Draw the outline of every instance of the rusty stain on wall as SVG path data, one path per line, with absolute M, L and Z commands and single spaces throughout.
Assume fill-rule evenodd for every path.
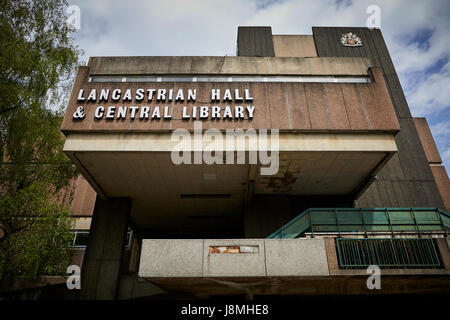
M 250 253 L 258 253 L 259 251 L 259 247 L 257 246 L 210 246 L 209 249 L 209 254 L 231 254 Z

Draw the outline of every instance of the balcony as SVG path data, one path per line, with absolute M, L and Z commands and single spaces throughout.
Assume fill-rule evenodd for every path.
M 369 294 L 366 284 L 368 265 L 377 265 L 382 269 L 383 289 L 390 293 L 430 293 L 441 292 L 448 282 L 450 271 L 450 253 L 447 235 L 450 221 L 448 213 L 435 208 L 375 208 L 369 209 L 326 208 L 307 210 L 265 239 L 143 239 L 139 270 L 139 276 L 169 291 L 173 290 L 198 294 L 255 294 L 260 295 L 283 294 Z

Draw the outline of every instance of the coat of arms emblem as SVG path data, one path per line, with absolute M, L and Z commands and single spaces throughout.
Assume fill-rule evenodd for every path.
M 342 44 L 342 45 L 347 46 L 355 47 L 356 46 L 362 46 L 362 42 L 360 38 L 357 35 L 350 32 L 349 33 L 343 34 L 340 40 Z

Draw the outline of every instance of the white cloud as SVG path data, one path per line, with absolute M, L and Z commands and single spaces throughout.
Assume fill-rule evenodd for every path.
M 429 116 L 442 110 L 449 107 L 450 103 L 450 62 L 449 60 L 441 70 L 428 76 L 424 75 L 422 77 L 414 87 L 408 93 L 408 100 L 412 113 L 417 116 Z
M 450 163 L 450 147 L 446 147 L 448 148 L 442 153 L 441 152 L 441 157 L 443 161 L 443 163 Z M 447 166 L 446 167 L 447 169 Z
M 248 13 L 256 11 L 256 4 L 251 1 L 239 1 L 235 0 L 221 1 L 207 1 L 203 0 L 195 1 L 145 1 L 141 0 L 129 1 L 106 1 L 98 0 L 94 1 L 72 1 L 81 7 L 81 14 L 82 26 L 77 37 L 78 44 L 86 50 L 86 56 L 125 55 L 216 55 L 233 54 L 236 40 L 236 26 L 246 17 Z
M 441 157 L 444 165 L 450 164 L 450 119 L 444 119 L 442 121 L 430 126 L 430 129 L 435 140 L 437 146 L 440 152 Z
M 450 135 L 450 127 L 447 122 L 441 122 L 434 125 L 430 127 L 432 128 L 430 128 L 433 133 L 433 135 Z

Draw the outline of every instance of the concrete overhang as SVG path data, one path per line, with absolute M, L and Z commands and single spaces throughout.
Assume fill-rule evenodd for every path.
M 205 230 L 213 223 L 225 229 L 241 224 L 243 206 L 251 201 L 252 194 L 316 195 L 343 195 L 355 198 L 371 183 L 378 171 L 397 150 L 394 136 L 400 129 L 381 70 L 371 67 L 368 58 L 315 57 L 311 58 L 279 57 L 92 57 L 88 66 L 80 68 L 61 129 L 66 136 L 65 151 L 101 198 L 127 197 L 132 199 L 131 219 L 138 226 L 147 229 L 165 230 L 174 229 Z M 196 133 L 195 123 L 202 123 L 204 132 L 213 129 L 223 133 L 230 129 L 241 129 L 246 132 L 266 130 L 279 132 L 277 170 L 266 176 L 260 171 L 268 167 L 258 154 L 256 163 L 249 161 L 249 152 L 253 150 L 248 145 L 242 150 L 231 148 L 224 142 L 224 151 L 248 153 L 243 164 L 208 164 L 204 161 L 198 164 L 175 164 L 170 154 L 178 142 L 171 139 L 172 133 L 178 129 Z M 138 98 L 137 90 L 165 92 L 196 92 L 196 98 L 178 101 L 175 97 Z M 260 76 L 310 76 L 315 79 L 303 82 L 299 79 L 282 82 L 275 79 L 260 80 Z M 224 75 L 229 78 L 246 75 L 253 76 L 255 81 L 222 81 Z M 220 81 L 198 82 L 196 75 L 217 76 Z M 189 80 L 178 81 L 166 76 L 189 74 Z M 208 111 L 207 117 L 193 114 L 203 108 Z M 125 92 L 120 98 L 108 94 L 110 92 Z M 234 93 L 232 100 L 224 98 L 226 92 Z M 365 78 L 367 82 L 354 82 L 351 78 Z M 212 115 L 213 107 L 219 110 L 219 118 Z M 216 90 L 221 90 L 223 97 L 217 101 Z M 125 98 L 126 91 L 135 98 Z M 227 110 L 235 116 L 225 117 Z M 107 97 L 99 97 L 103 90 Z M 248 93 L 245 99 L 238 95 Z M 269 164 L 276 160 L 269 157 Z M 190 150 L 194 150 L 194 138 Z M 104 76 L 101 81 L 93 81 Z
M 380 168 L 397 150 L 393 135 L 389 133 L 306 133 L 280 132 L 278 141 L 279 153 L 279 170 L 273 175 L 262 175 L 261 169 L 270 165 L 261 165 L 259 155 L 257 164 L 249 163 L 249 152 L 254 150 L 245 137 L 242 146 L 237 140 L 233 147 L 227 147 L 226 138 L 223 142 L 223 151 L 233 151 L 233 164 L 226 164 L 226 152 L 223 153 L 224 164 L 207 164 L 203 161 L 199 164 L 175 164 L 171 156 L 178 141 L 171 138 L 171 133 L 72 133 L 67 136 L 64 150 L 77 166 L 101 198 L 128 197 L 132 199 L 131 219 L 141 227 L 167 229 L 181 227 L 202 229 L 212 221 L 204 218 L 219 219 L 224 228 L 239 222 L 241 211 L 248 192 L 259 194 L 318 195 L 355 195 L 368 185 L 370 180 Z M 246 152 L 245 164 L 236 164 L 235 157 L 239 152 Z M 192 139 L 191 150 L 195 150 L 196 141 Z M 202 140 L 203 146 L 207 145 L 208 141 Z M 277 159 L 273 153 L 273 162 Z

